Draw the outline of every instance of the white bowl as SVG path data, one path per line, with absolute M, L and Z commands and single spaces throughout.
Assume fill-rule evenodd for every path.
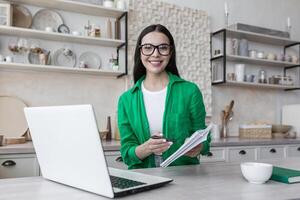
M 241 170 L 244 177 L 246 179 L 251 183 L 258 184 L 262 184 L 269 180 L 272 174 L 273 166 L 274 165 L 264 163 L 248 162 L 243 162 L 245 163 L 241 163 Z

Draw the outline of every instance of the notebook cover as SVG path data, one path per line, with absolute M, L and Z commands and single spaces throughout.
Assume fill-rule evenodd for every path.
M 293 183 L 300 182 L 300 171 L 298 170 L 291 169 L 279 167 L 274 166 L 272 174 L 271 179 L 272 180 L 289 184 L 289 183 Z

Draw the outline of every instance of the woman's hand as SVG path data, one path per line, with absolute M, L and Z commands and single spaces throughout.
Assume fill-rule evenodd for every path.
M 198 156 L 200 153 L 203 147 L 202 143 L 198 145 L 186 153 L 185 156 L 194 157 Z
M 159 139 L 153 139 L 151 138 L 144 143 L 138 146 L 135 151 L 136 155 L 141 159 L 143 159 L 147 157 L 153 153 L 157 155 L 160 155 L 170 147 L 173 143 L 171 142 L 167 142 L 166 139 L 163 138 Z

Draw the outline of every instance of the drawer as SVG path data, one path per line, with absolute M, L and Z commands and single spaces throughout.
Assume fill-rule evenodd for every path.
M 256 160 L 256 148 L 240 147 L 238 148 L 229 148 L 228 151 L 228 161 L 231 162 L 236 162 L 251 161 Z
M 205 155 L 200 155 L 200 162 L 211 162 L 224 161 L 224 162 L 226 161 L 225 152 L 225 148 L 211 148 L 209 154 Z
M 105 154 L 106 160 L 108 167 L 110 167 L 122 169 L 126 169 L 128 168 L 126 164 L 125 164 L 121 161 L 117 161 L 116 159 L 120 157 L 120 152 L 116 151 L 106 151 Z
M 11 178 L 22 177 L 39 176 L 39 167 L 38 162 L 35 156 L 35 155 L 28 156 L 22 155 L 23 156 L 16 155 L 18 156 L 13 156 L 9 155 L 11 156 L 1 156 L 0 159 L 0 178 Z
M 287 157 L 300 157 L 300 144 L 298 145 L 291 145 L 287 147 Z
M 279 159 L 284 158 L 284 147 L 268 146 L 270 147 L 260 147 L 260 151 L 259 156 L 260 159 Z

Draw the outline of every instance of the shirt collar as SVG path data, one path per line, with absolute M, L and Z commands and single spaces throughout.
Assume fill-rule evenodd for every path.
M 167 72 L 169 77 L 169 82 L 168 86 L 174 85 L 172 84 L 176 82 L 181 82 L 185 81 L 185 80 L 181 78 L 176 75 L 172 74 L 171 72 Z M 145 75 L 143 75 L 136 83 L 133 87 L 132 86 L 131 93 L 132 93 L 139 89 L 141 89 L 141 85 L 143 80 L 145 79 Z

